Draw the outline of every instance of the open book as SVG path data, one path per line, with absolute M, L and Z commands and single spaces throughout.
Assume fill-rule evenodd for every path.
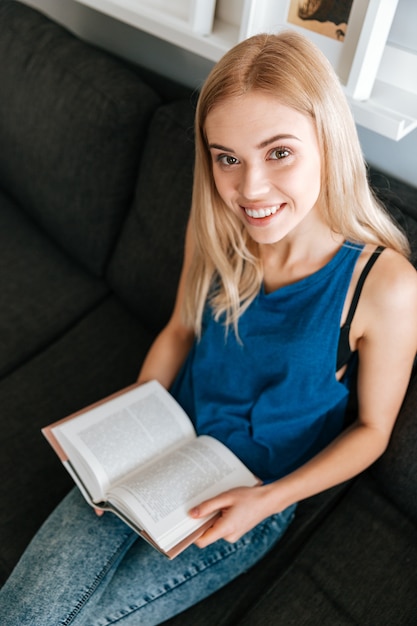
M 112 511 L 161 552 L 172 558 L 188 546 L 214 522 L 215 515 L 199 520 L 193 519 L 188 513 L 190 509 L 205 500 L 237 486 L 253 486 L 259 482 L 237 457 L 220 442 L 209 436 L 197 437 L 190 419 L 171 395 L 156 380 L 139 386 L 132 386 L 41 430 L 80 489 L 87 502 L 95 508 Z

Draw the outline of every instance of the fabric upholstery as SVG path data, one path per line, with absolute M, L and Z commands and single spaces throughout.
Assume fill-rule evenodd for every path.
M 417 526 L 417 372 L 413 378 L 411 383 L 387 450 L 372 470 L 374 475 L 378 482 L 382 491 L 395 503 L 404 514 L 409 516 Z
M 402 228 L 409 240 L 411 248 L 411 261 L 417 268 L 417 200 L 415 188 L 410 185 L 388 176 L 376 170 L 370 169 L 369 174 L 370 182 L 375 192 L 382 203 Z
M 84 270 L 78 263 L 74 263 L 64 251 L 22 211 L 20 207 L 0 190 L 0 249 L 1 253 L 0 270 L 1 305 L 0 326 L 0 376 L 3 376 L 47 346 L 74 324 L 100 301 L 109 290 L 106 284 Z
M 194 110 L 190 101 L 184 100 L 161 106 L 153 117 L 143 154 L 134 203 L 119 238 L 109 269 L 108 282 L 129 307 L 139 315 L 142 322 L 157 331 L 167 320 L 173 305 L 181 266 L 186 222 L 190 207 L 194 155 L 193 138 L 193 124 Z
M 73 484 L 71 480 L 41 433 L 42 427 L 135 382 L 140 366 L 153 337 L 114 297 L 107 297 L 100 305 L 86 314 L 51 345 L 10 374 L 0 379 L 1 426 L 2 430 L 0 460 L 0 499 L 1 503 L 0 526 L 1 547 L 0 552 L 0 585 L 2 584 L 36 530 Z
M 143 137 L 151 113 L 158 101 L 157 96 L 122 63 L 84 43 L 59 26 L 28 7 L 9 0 L 0 1 L 0 59 L 8 59 L 0 64 L 0 85 L 7 98 L 0 97 L 0 177 L 10 194 L 59 242 L 95 273 L 102 272 L 122 219 L 132 198 Z
M 320 527 L 282 578 L 274 582 L 268 591 L 239 624 L 243 626 L 263 626 L 268 623 L 285 626 L 387 626 L 395 625 L 413 626 L 417 613 L 417 531 L 415 526 L 381 495 L 369 477 L 362 477 L 346 495 L 329 517 Z

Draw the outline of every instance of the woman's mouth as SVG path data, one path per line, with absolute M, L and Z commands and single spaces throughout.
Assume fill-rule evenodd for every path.
M 276 214 L 277 212 L 283 205 L 274 205 L 268 207 L 252 208 L 243 206 L 242 208 L 247 216 L 254 219 L 263 219 L 271 216 Z
M 245 212 L 248 216 L 253 218 L 258 219 L 264 218 L 275 214 L 277 210 L 278 210 L 276 206 L 271 207 L 258 209 L 256 209 L 244 208 Z

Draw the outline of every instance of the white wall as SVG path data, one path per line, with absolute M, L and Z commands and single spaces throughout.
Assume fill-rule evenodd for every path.
M 43 11 L 72 30 L 83 38 L 134 62 L 150 68 L 194 88 L 201 86 L 213 63 L 170 44 L 92 10 L 73 0 L 22 0 L 27 4 Z M 358 131 L 365 157 L 370 164 L 417 187 L 417 129 L 399 142 L 392 141 L 358 126 Z M 415 35 L 417 24 L 417 0 L 399 0 L 399 4 L 389 37 L 389 41 L 417 52 L 417 39 Z

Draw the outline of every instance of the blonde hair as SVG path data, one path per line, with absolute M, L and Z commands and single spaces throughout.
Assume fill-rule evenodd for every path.
M 248 235 L 240 220 L 227 210 L 218 194 L 213 181 L 211 159 L 205 135 L 205 123 L 208 113 L 227 100 L 255 90 L 278 97 L 282 103 L 311 118 L 315 125 L 322 156 L 320 206 L 324 208 L 324 216 L 331 229 L 352 243 L 379 244 L 392 248 L 408 256 L 409 248 L 406 237 L 397 227 L 377 200 L 368 184 L 366 168 L 352 115 L 339 81 L 326 57 L 306 38 L 294 31 L 285 31 L 276 35 L 266 34 L 257 35 L 245 40 L 226 53 L 209 74 L 201 92 L 197 106 L 195 125 L 196 137 L 196 153 L 191 218 L 195 241 L 195 256 L 189 273 L 184 306 L 185 321 L 193 327 L 199 337 L 205 303 L 209 297 L 216 319 L 223 317 L 227 329 L 231 324 L 237 333 L 239 317 L 259 292 L 263 276 L 257 245 Z

